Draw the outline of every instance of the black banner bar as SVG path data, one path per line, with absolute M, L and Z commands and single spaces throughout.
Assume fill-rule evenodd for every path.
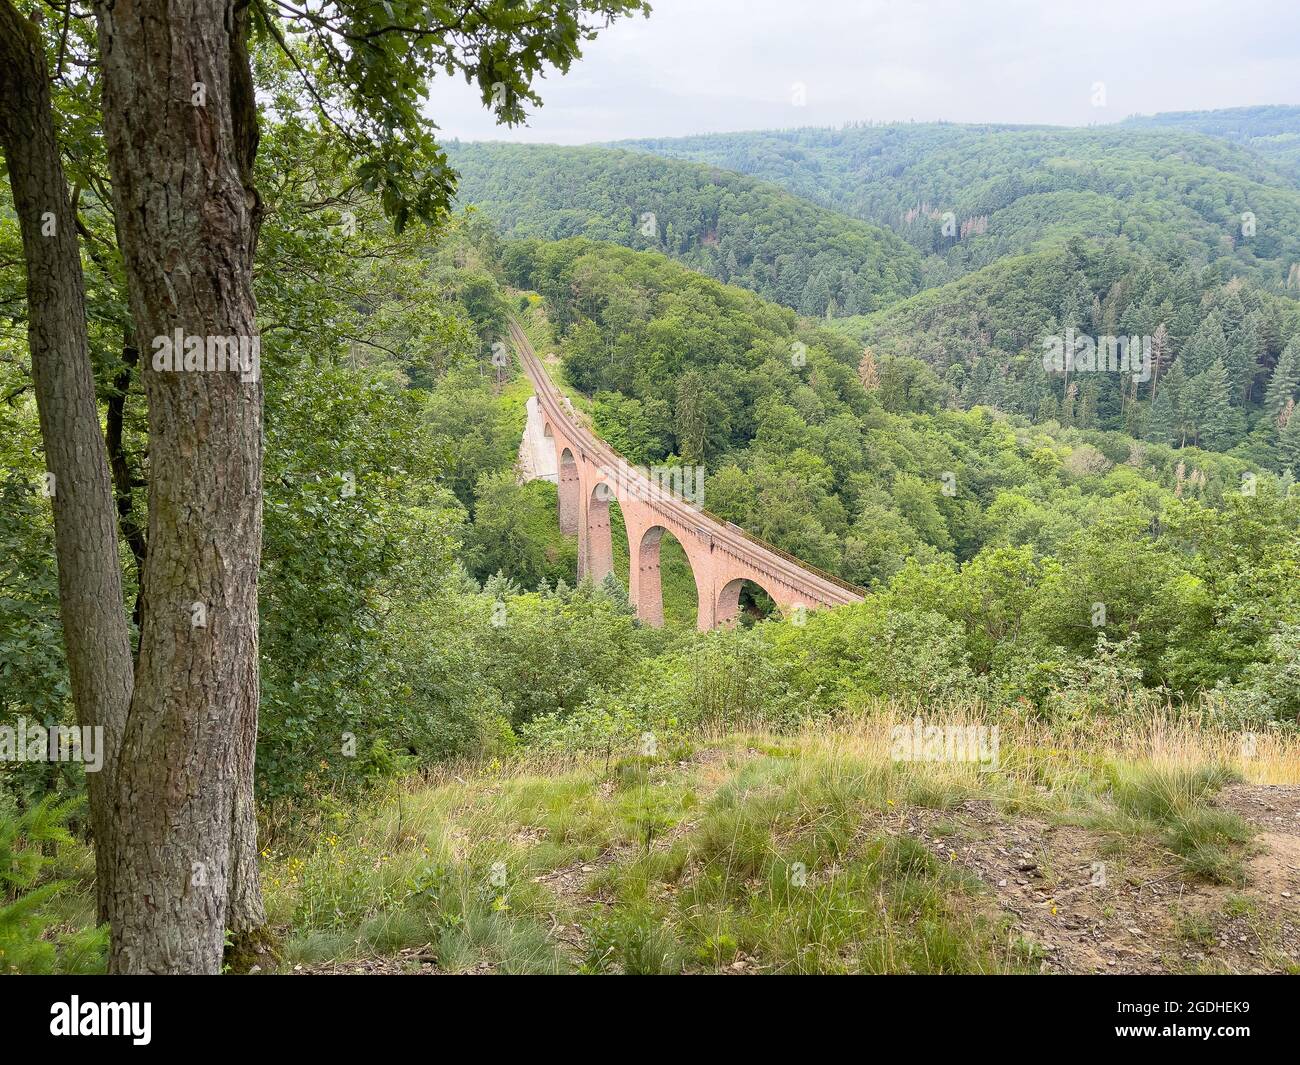
M 453 977 L 262 977 L 10 978 L 0 984 L 6 1047 L 75 1045 L 82 1052 L 104 1042 L 129 1055 L 182 1050 L 271 1049 L 338 1051 L 342 1045 L 371 1040 L 385 1048 L 406 1043 L 442 1054 L 468 1036 L 499 1038 L 500 1022 L 539 1049 L 563 1039 L 636 1036 L 638 1046 L 651 1031 L 668 1040 L 706 1024 L 726 1033 L 728 1043 L 753 1041 L 766 1049 L 786 1040 L 832 1048 L 852 1039 L 866 1048 L 901 1039 L 921 1049 L 1016 1045 L 1028 1054 L 1144 1045 L 1185 1054 L 1199 1044 L 1215 1054 L 1230 1054 L 1244 1046 L 1292 1045 L 1295 1027 L 1294 984 L 1283 979 L 1260 977 L 872 977 L 831 986 L 814 978 L 714 982 L 706 992 L 667 979 L 631 988 L 616 978 L 585 980 L 579 992 L 542 988 L 536 978 L 527 987 Z

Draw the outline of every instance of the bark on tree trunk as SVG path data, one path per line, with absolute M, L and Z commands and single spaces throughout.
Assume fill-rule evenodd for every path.
M 252 659 L 253 672 L 243 689 L 239 713 L 236 773 L 237 777 L 232 832 L 232 878 L 229 896 L 227 923 L 234 936 L 229 948 L 239 966 L 245 968 L 262 946 L 265 912 L 258 872 L 257 822 L 254 789 L 260 689 L 257 656 Z M 253 169 L 260 136 L 248 46 L 249 0 L 233 0 L 230 60 L 231 110 L 235 157 L 249 215 L 246 249 L 250 278 L 263 216 L 263 204 L 253 181 Z
M 228 370 L 156 368 L 157 338 L 198 338 L 206 355 L 229 338 L 249 351 L 258 338 L 251 275 L 253 212 L 241 173 L 232 102 L 231 55 L 236 16 L 230 4 L 205 0 L 107 0 L 97 5 L 106 140 L 144 387 L 149 400 L 150 453 L 148 550 L 144 567 L 142 628 L 135 689 L 122 743 L 117 804 L 120 821 L 110 968 L 116 972 L 218 972 L 231 890 L 241 899 L 256 888 L 255 854 L 246 854 L 258 688 L 257 578 L 261 544 L 262 388 L 260 376 Z
M 113 500 L 88 350 L 83 277 L 74 221 L 56 139 L 44 51 L 37 31 L 7 0 L 0 0 L 0 132 L 24 245 L 32 370 L 47 466 L 53 477 L 53 499 L 62 624 L 72 692 L 80 724 L 103 727 L 105 761 L 100 772 L 87 774 L 91 823 L 95 838 L 99 919 L 109 920 L 112 893 L 114 840 L 112 812 L 115 766 L 132 691 L 132 656 L 124 605 Z

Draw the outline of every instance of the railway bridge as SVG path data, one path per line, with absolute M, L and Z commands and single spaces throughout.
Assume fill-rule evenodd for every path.
M 764 590 L 784 613 L 860 602 L 861 591 L 833 576 L 810 567 L 734 525 L 712 516 L 679 490 L 680 486 L 628 463 L 583 424 L 550 377 L 517 323 L 511 322 L 511 334 L 522 367 L 533 385 L 543 450 L 555 449 L 554 468 L 528 470 L 525 475 L 554 477 L 558 486 L 560 528 L 578 539 L 578 576 L 600 581 L 613 569 L 609 500 L 618 500 L 629 542 L 629 598 L 643 624 L 663 625 L 660 561 L 661 538 L 667 530 L 681 543 L 692 570 L 698 595 L 697 626 L 704 631 L 733 622 L 739 610 L 741 587 L 748 580 Z

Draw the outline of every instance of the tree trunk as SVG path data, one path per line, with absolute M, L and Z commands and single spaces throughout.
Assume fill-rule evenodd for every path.
M 100 772 L 87 774 L 91 823 L 95 838 L 99 919 L 108 921 L 113 890 L 113 820 L 114 772 L 132 690 L 131 643 L 125 614 L 113 500 L 88 350 L 83 277 L 74 221 L 57 144 L 44 51 L 38 32 L 7 0 L 0 0 L 0 131 L 22 235 L 27 273 L 28 324 L 33 376 L 47 466 L 54 479 L 52 484 L 62 626 L 72 692 L 80 725 L 103 727 L 104 763 Z
M 242 689 L 237 747 L 237 778 L 232 831 L 232 881 L 229 895 L 227 925 L 234 935 L 227 958 L 233 953 L 238 967 L 246 968 L 253 955 L 261 951 L 266 917 L 258 872 L 257 822 L 254 789 L 260 691 L 257 656 L 252 657 L 252 674 Z M 230 60 L 231 104 L 235 159 L 250 216 L 246 240 L 247 259 L 251 273 L 263 216 L 263 205 L 253 180 L 253 169 L 260 136 L 257 116 L 255 90 L 247 47 L 249 0 L 233 0 Z
M 229 5 L 208 0 L 106 0 L 97 6 L 106 141 L 145 392 L 149 401 L 150 447 L 148 549 L 144 567 L 142 627 L 135 687 L 120 757 L 117 811 L 120 818 L 110 968 L 116 972 L 219 972 L 230 893 L 256 892 L 255 856 L 233 848 L 236 826 L 246 849 L 258 688 L 257 578 L 261 544 L 262 386 L 258 374 L 216 369 L 167 370 L 154 365 L 160 337 L 199 338 L 206 353 L 228 338 L 250 350 L 258 341 L 250 267 L 255 206 L 245 190 L 232 99 L 232 43 L 237 17 Z

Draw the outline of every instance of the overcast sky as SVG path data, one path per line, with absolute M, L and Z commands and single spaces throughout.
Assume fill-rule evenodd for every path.
M 571 143 L 700 132 L 840 124 L 852 120 L 935 120 L 1078 124 L 1115 122 L 1130 114 L 1274 103 L 1300 104 L 1300 0 L 662 0 L 654 0 L 651 16 L 621 21 L 597 38 L 565 77 L 553 73 L 539 85 L 545 104 L 524 127 L 497 127 L 470 88 L 444 77 L 435 83 L 428 110 L 446 138 L 527 140 Z

